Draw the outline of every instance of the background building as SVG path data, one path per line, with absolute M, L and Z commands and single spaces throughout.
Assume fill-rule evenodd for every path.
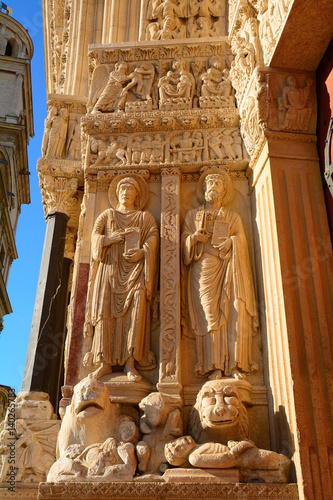
M 30 62 L 33 54 L 33 47 L 31 39 L 26 30 L 14 19 L 7 14 L 0 12 L 0 19 L 0 158 L 0 212 L 1 218 L 0 241 L 0 326 L 2 330 L 2 317 L 12 311 L 6 287 L 12 261 L 18 257 L 15 242 L 15 235 L 22 204 L 30 203 L 29 173 L 27 153 L 29 138 L 34 136 L 31 87 Z

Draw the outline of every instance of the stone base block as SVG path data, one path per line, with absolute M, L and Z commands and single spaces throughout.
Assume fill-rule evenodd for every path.
M 111 402 L 117 403 L 138 404 L 142 399 L 155 390 L 155 386 L 150 381 L 143 377 L 139 382 L 132 382 L 128 380 L 127 375 L 121 372 L 117 372 L 104 376 L 100 379 L 109 388 L 110 398 Z
M 37 500 L 38 492 L 38 484 L 30 485 L 17 485 L 11 490 L 6 486 L 0 483 L 0 496 L 1 500 Z
M 241 479 L 241 475 L 239 470 L 231 468 L 229 469 L 190 469 L 181 468 L 177 469 L 169 469 L 164 473 L 163 477 L 164 481 L 168 482 L 185 483 L 183 482 L 190 483 L 200 482 L 205 483 L 239 483 Z
M 268 484 L 257 483 L 253 484 L 229 483 L 212 484 L 196 482 L 190 483 L 163 483 L 143 482 L 131 481 L 133 482 L 111 483 L 40 483 L 38 500 L 113 500 L 117 499 L 126 500 L 140 499 L 153 500 L 159 499 L 168 500 L 239 500 L 298 500 L 297 484 L 291 484 Z

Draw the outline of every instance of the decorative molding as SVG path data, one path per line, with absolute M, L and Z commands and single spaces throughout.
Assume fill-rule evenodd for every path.
M 39 500 L 54 500 L 68 498 L 75 500 L 91 500 L 96 497 L 100 500 L 117 499 L 122 499 L 145 498 L 150 500 L 158 498 L 169 499 L 187 499 L 208 500 L 217 499 L 221 500 L 229 498 L 240 499 L 248 499 L 253 498 L 264 500 L 270 500 L 287 499 L 298 500 L 298 492 L 296 484 L 267 484 L 257 483 L 253 484 L 231 483 L 214 484 L 192 483 L 139 482 L 135 480 L 131 482 L 99 483 L 41 483 L 39 487 Z
M 162 168 L 161 172 L 162 180 L 161 225 L 161 271 L 160 269 L 161 291 L 160 305 L 161 313 L 160 356 L 160 369 L 159 382 L 170 381 L 177 381 L 179 372 L 179 368 L 177 360 L 177 350 L 179 349 L 180 327 L 180 305 L 179 289 L 178 285 L 180 277 L 179 249 L 180 245 L 179 236 L 179 194 L 180 172 L 179 168 Z

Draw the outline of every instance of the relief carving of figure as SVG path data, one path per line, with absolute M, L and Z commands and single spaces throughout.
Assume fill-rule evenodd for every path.
M 187 273 L 183 298 L 186 303 L 184 324 L 189 326 L 196 340 L 197 361 L 195 372 L 199 375 L 210 375 L 211 379 L 221 378 L 222 374 L 226 375 L 250 372 L 258 368 L 252 358 L 252 338 L 258 330 L 257 308 L 246 238 L 241 220 L 238 214 L 227 209 L 225 205 L 233 196 L 233 188 L 230 176 L 224 171 L 209 171 L 202 175 L 198 185 L 198 199 L 202 198 L 200 191 L 203 186 L 205 200 L 203 205 L 187 213 L 182 231 L 182 256 Z
M 9 430 L 6 428 L 1 432 L 0 439 L 1 443 L 0 448 L 0 457 L 2 454 L 2 465 L 0 469 L 0 482 L 7 482 L 7 476 L 12 468 L 13 463 L 10 443 L 15 442 L 15 480 L 18 482 L 28 483 L 44 481 L 49 470 L 55 459 L 55 453 L 56 441 L 59 428 L 58 422 L 52 420 L 29 424 L 23 419 L 17 419 L 15 422 L 15 432 L 13 429 Z
M 188 23 L 187 28 L 188 38 L 197 38 L 214 37 L 219 35 L 215 25 L 219 23 L 212 24 L 210 18 L 204 17 L 198 17 L 197 19 L 191 18 Z
M 189 12 L 191 16 L 197 16 L 203 17 L 210 18 L 210 16 L 216 17 L 220 17 L 223 13 L 222 12 L 222 0 L 194 0 L 189 3 Z
M 160 100 L 160 106 L 164 104 L 171 103 L 169 104 L 175 103 L 184 102 L 188 108 L 192 106 L 192 102 L 194 90 L 194 78 L 185 68 L 185 61 L 180 55 L 174 59 L 172 65 L 173 71 L 168 71 L 167 75 L 160 78 L 158 84 Z
M 202 82 L 201 87 L 201 96 L 206 97 L 222 96 L 226 97 L 230 96 L 231 92 L 231 86 L 230 81 L 228 78 L 228 70 L 222 70 L 222 63 L 220 58 L 214 55 L 209 61 L 209 68 L 206 72 L 202 74 L 200 78 Z
M 198 156 L 198 152 L 201 157 L 201 152 L 203 149 L 203 145 L 199 146 L 202 138 L 195 134 L 192 136 L 190 131 L 184 131 L 182 135 L 177 137 L 172 140 L 170 144 L 171 162 L 191 162 L 195 161 Z
M 110 72 L 108 82 L 104 89 L 97 100 L 96 104 L 94 105 L 93 112 L 103 111 L 104 112 L 110 112 L 123 110 L 126 102 L 128 91 L 136 85 L 138 81 L 138 75 L 133 75 L 135 73 L 127 74 L 128 67 L 127 63 L 123 61 L 118 61 L 115 66 L 115 70 Z
M 67 134 L 69 113 L 67 108 L 61 108 L 58 115 L 52 117 L 51 122 L 51 126 L 49 134 L 48 146 L 46 156 L 53 158 L 62 158 L 64 155 L 65 146 Z
M 129 380 L 136 381 L 142 379 L 135 367 L 135 363 L 146 368 L 154 366 L 155 361 L 153 353 L 149 350 L 150 338 L 150 310 L 156 287 L 159 235 L 156 221 L 150 213 L 142 210 L 147 201 L 148 188 L 143 178 L 136 175 L 119 176 L 111 182 L 109 192 L 110 200 L 113 207 L 104 211 L 96 220 L 92 236 L 92 261 L 87 300 L 87 312 L 85 326 L 85 336 L 92 336 L 91 350 L 85 355 L 84 366 L 96 368 L 90 376 L 97 378 L 109 373 L 115 365 L 123 366 Z
M 273 31 L 271 24 L 270 12 L 268 10 L 268 0 L 259 0 L 258 4 L 258 8 L 259 14 L 258 13 L 259 29 L 259 35 L 264 55 L 264 61 L 267 62 L 274 49 L 276 37 L 274 36 Z
M 287 77 L 286 85 L 283 90 L 282 96 L 279 100 L 279 118 L 283 129 L 290 130 L 300 130 L 307 131 L 312 112 L 312 104 L 310 98 L 310 94 L 313 81 L 310 79 L 306 80 L 305 88 L 298 88 L 295 77 L 291 75 Z
M 146 38 L 152 40 L 180 38 L 185 38 L 186 34 L 186 27 L 181 23 L 180 18 L 186 18 L 186 0 L 151 0 L 148 4 L 147 15 L 147 19 L 153 21 L 148 24 L 146 31 Z
M 288 482 L 291 461 L 287 456 L 270 451 L 257 448 L 253 442 L 249 440 L 235 441 L 228 441 L 227 445 L 213 442 L 198 445 L 191 436 L 183 436 L 170 443 L 165 445 L 165 454 L 169 463 L 174 466 L 186 466 L 188 463 L 194 467 L 203 468 L 221 469 L 234 467 L 240 469 L 243 481 L 248 482 L 256 481 L 270 483 L 284 483 Z
M 75 160 L 77 161 L 81 159 L 81 130 L 79 122 L 77 118 L 74 124 L 70 129 L 69 133 L 67 151 L 67 158 L 71 160 Z
M 164 40 L 171 39 L 186 38 L 186 30 L 185 26 L 181 24 L 179 19 L 168 16 L 162 21 L 162 25 L 161 30 L 158 22 L 153 22 L 148 25 L 146 31 L 146 38 L 149 40 Z
M 49 141 L 49 137 L 52 125 L 52 120 L 57 114 L 57 108 L 53 106 L 49 109 L 47 117 L 44 122 L 44 132 L 43 136 L 41 149 L 42 151 L 42 156 L 45 157 L 46 155 L 47 150 Z

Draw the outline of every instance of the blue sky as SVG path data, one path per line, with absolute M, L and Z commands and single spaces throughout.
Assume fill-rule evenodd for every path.
M 19 219 L 16 237 L 16 242 L 19 258 L 13 262 L 11 269 L 7 288 L 12 307 L 13 313 L 4 317 L 4 328 L 0 336 L 0 384 L 8 385 L 14 388 L 16 392 L 20 392 L 22 380 L 37 285 L 46 225 L 41 201 L 41 197 L 36 169 L 37 160 L 41 155 L 41 145 L 44 120 L 46 116 L 46 100 L 44 58 L 42 17 L 42 8 L 40 0 L 4 0 L 6 4 L 13 9 L 13 17 L 27 29 L 32 39 L 34 46 L 34 55 L 32 61 L 32 82 L 34 123 L 35 137 L 31 139 L 28 149 L 30 176 L 31 205 L 22 205 L 22 211 Z

